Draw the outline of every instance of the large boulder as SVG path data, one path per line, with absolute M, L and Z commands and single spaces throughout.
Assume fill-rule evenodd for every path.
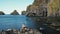
M 0 15 L 5 15 L 5 13 L 1 11 L 0 10 Z
M 16 11 L 18 10 L 14 10 L 11 14 L 12 15 L 18 15 L 20 14 Z

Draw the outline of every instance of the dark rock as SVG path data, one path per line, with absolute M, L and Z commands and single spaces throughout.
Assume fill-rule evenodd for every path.
M 27 29 L 22 30 L 22 29 L 20 30 L 16 30 L 16 29 L 4 31 L 0 32 L 0 34 L 43 34 L 41 32 L 35 29 L 28 28 L 30 29 L 25 30 Z M 23 33 L 23 31 L 24 31 L 24 32 Z
M 14 10 L 11 14 L 12 15 L 18 15 L 20 14 L 16 11 L 18 10 Z
M 34 0 L 34 2 L 32 3 L 33 4 L 28 6 L 26 11 L 26 15 L 30 15 L 29 16 L 32 14 L 36 14 L 32 16 L 41 16 L 46 17 L 47 15 L 47 5 L 49 0 L 48 1 L 46 0 Z
M 0 15 L 5 15 L 5 13 L 1 11 L 0 10 Z

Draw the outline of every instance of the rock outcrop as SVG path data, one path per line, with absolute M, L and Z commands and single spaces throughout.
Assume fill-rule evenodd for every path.
M 13 15 L 19 15 L 19 13 L 15 10 L 10 14 Z
M 22 11 L 22 15 L 25 15 L 26 13 L 26 11 Z
M 47 16 L 47 5 L 49 1 L 50 0 L 34 0 L 33 4 L 28 6 L 26 11 L 27 13 L 25 14 L 29 16 L 33 14 L 33 16 Z
M 2 31 L 1 30 L 0 34 L 43 34 L 41 32 L 35 29 L 26 30 L 24 29 L 25 30 L 19 29 L 20 30 L 13 29 L 12 30 Z
M 0 10 L 0 15 L 5 15 L 5 13 L 1 11 Z

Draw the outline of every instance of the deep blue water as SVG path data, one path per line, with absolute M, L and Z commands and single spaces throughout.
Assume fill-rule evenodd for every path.
M 34 28 L 35 26 L 35 25 L 31 19 L 30 18 L 23 15 L 0 15 L 0 30 L 13 29 L 20 29 L 23 23 L 28 27 L 30 28 Z

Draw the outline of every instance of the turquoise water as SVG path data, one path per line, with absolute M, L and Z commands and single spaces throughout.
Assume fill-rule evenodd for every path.
M 23 15 L 0 15 L 0 30 L 4 30 L 11 29 L 20 29 L 23 23 L 28 27 L 30 28 L 34 28 L 35 26 L 35 25 L 31 19 L 32 18 L 27 17 Z

